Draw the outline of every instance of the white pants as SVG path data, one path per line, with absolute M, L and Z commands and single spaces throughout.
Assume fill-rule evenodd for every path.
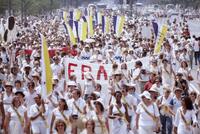
M 127 124 L 122 120 L 119 121 L 118 119 L 114 119 L 112 123 L 112 125 L 111 134 L 127 134 L 128 130 L 127 132 Z
M 190 129 L 186 129 L 186 127 L 180 126 L 179 125 L 177 130 L 178 134 L 192 134 L 192 128 L 193 127 L 189 126 Z
M 23 134 L 24 130 L 20 122 L 19 121 L 15 121 L 11 120 L 9 124 L 9 133 L 12 134 Z
M 200 134 L 200 128 L 196 128 L 198 127 L 194 128 L 193 129 L 193 134 Z
M 155 134 L 157 133 L 153 132 L 153 127 L 151 126 L 139 126 L 138 133 L 139 134 Z
M 44 122 L 39 122 L 35 123 L 32 123 L 31 126 L 33 134 L 46 134 L 47 133 L 46 129 L 47 130 L 46 126 Z

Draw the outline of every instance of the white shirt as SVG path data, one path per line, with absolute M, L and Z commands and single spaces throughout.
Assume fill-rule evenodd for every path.
M 87 81 L 86 79 L 84 86 L 84 91 L 85 89 L 84 94 L 91 94 L 95 89 L 95 88 L 92 81 Z
M 128 93 L 125 97 L 125 102 L 123 98 L 122 97 L 122 102 L 127 103 L 129 105 L 128 108 L 128 112 L 129 116 L 130 116 L 134 115 L 135 111 L 134 112 L 133 106 L 136 106 L 137 104 L 137 99 L 133 97 L 133 96 Z
M 170 106 L 172 106 L 173 112 L 176 113 L 178 108 L 181 107 L 181 98 L 179 101 L 175 95 L 171 100 L 170 102 Z
M 54 64 L 51 64 L 52 71 L 54 76 L 58 75 L 63 69 L 63 68 L 62 64 L 58 64 L 52 63 Z
M 70 110 L 71 108 L 72 112 L 72 115 L 76 115 L 81 116 L 79 115 L 83 114 L 78 111 L 74 104 L 74 101 L 75 103 L 79 108 L 81 111 L 82 112 L 83 112 L 84 107 L 85 105 L 85 101 L 81 98 L 77 99 L 79 100 L 74 100 L 74 98 L 70 99 L 67 101 L 67 104 Z
M 178 127 L 178 129 L 182 128 L 185 129 L 186 127 L 185 128 L 186 125 L 183 118 L 182 119 L 181 112 L 187 122 L 188 123 L 192 124 L 191 123 L 192 120 L 193 123 L 197 123 L 197 121 L 194 110 L 187 110 L 185 114 L 183 112 L 183 108 L 181 107 L 179 108 L 178 109 L 175 117 L 174 126 Z
M 32 93 L 28 92 L 30 91 L 26 91 L 24 92 L 25 96 L 25 103 L 28 109 L 31 105 L 35 104 L 34 96 L 38 93 L 36 91 Z
M 32 104 L 28 113 L 28 117 L 30 118 L 35 116 L 39 114 L 39 109 L 43 108 L 42 107 L 42 105 L 38 106 L 37 104 L 33 104 L 33 106 Z M 44 122 L 44 121 L 40 115 L 39 117 L 32 121 L 30 122 L 35 123 L 39 123 Z M 45 103 L 45 110 L 44 117 L 47 118 L 48 112 L 48 107 Z
M 194 43 L 194 51 L 196 52 L 200 51 L 199 43 L 200 42 L 196 41 Z
M 20 121 L 20 120 L 17 114 L 13 108 L 14 107 L 10 107 L 7 111 L 9 114 L 10 112 L 10 120 L 15 121 L 21 122 Z M 15 108 L 18 112 L 21 117 L 24 118 L 24 114 L 26 111 L 27 110 L 26 107 L 22 106 L 21 106 L 17 108 Z
M 142 105 L 153 115 L 157 117 L 159 117 L 159 112 L 158 108 L 156 104 L 153 104 L 147 107 L 143 102 L 142 102 L 138 104 L 137 108 L 136 113 L 140 115 L 139 118 L 139 126 L 151 126 L 156 125 L 153 123 L 155 123 L 150 115 L 147 114 L 142 106 Z
M 64 121 L 65 121 L 65 119 L 61 113 L 58 107 L 54 109 L 52 113 L 53 115 L 54 113 L 55 119 L 55 120 L 59 120 L 60 119 Z M 71 114 L 71 110 L 64 110 L 63 113 L 65 116 L 66 117 L 68 118 L 66 119 L 69 119 L 69 117 Z M 69 121 L 70 120 L 68 120 L 68 121 Z

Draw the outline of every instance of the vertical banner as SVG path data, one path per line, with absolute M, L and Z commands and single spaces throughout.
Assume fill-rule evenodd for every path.
M 157 39 L 158 33 L 158 24 L 157 23 L 153 21 L 152 24 L 154 31 L 155 36 Z
M 42 45 L 42 49 L 41 53 L 42 59 L 41 65 L 42 69 L 42 79 L 41 77 L 42 85 L 41 83 L 42 89 L 42 97 L 44 98 L 48 97 L 46 96 L 49 95 L 52 90 L 52 72 L 50 64 L 50 60 L 48 50 L 46 38 L 41 34 L 40 37 L 41 35 Z
M 116 33 L 119 38 L 121 34 L 122 33 L 125 21 L 125 16 L 117 16 L 116 27 Z
M 163 25 L 162 28 L 162 30 L 161 31 L 158 39 L 156 45 L 154 49 L 154 54 L 159 54 L 161 50 L 161 47 L 165 37 L 166 37 L 167 32 L 168 28 L 167 25 Z
M 88 16 L 88 36 L 91 37 L 94 35 L 93 22 L 93 18 L 90 14 L 90 16 Z

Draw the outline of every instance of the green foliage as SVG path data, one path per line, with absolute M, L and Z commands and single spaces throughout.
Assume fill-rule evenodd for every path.
M 24 16 L 30 15 L 43 14 L 47 12 L 51 11 L 55 9 L 61 8 L 65 6 L 68 7 L 72 6 L 77 7 L 84 3 L 86 5 L 91 2 L 96 2 L 101 0 L 0 0 L 0 15 L 4 15 L 6 10 L 8 11 L 10 6 L 10 8 L 13 12 L 14 15 L 20 15 L 22 14 Z M 10 2 L 11 4 L 8 3 Z
M 183 6 L 184 7 L 190 7 L 199 8 L 200 6 L 200 0 L 156 0 L 152 2 L 155 2 L 153 3 L 162 4 L 179 4 Z

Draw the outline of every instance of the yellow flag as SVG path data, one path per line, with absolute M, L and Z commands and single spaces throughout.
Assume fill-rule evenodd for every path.
M 76 21 L 80 20 L 81 16 L 81 11 L 79 9 L 75 9 L 74 13 L 75 15 L 75 19 Z
M 70 39 L 71 44 L 74 45 L 76 44 L 76 40 L 73 32 L 71 27 L 70 26 L 70 25 L 65 22 L 67 29 Z
M 50 93 L 52 90 L 52 70 L 50 64 L 50 60 L 48 50 L 46 38 L 41 34 L 42 44 L 42 49 L 41 53 L 42 57 L 42 65 L 41 63 L 42 71 L 42 96 L 46 98 L 49 93 L 50 95 Z
M 119 25 L 117 34 L 118 38 L 121 34 L 122 33 L 125 21 L 125 16 L 120 16 L 119 18 L 119 22 L 116 22 L 120 24 Z
M 65 11 L 63 11 L 63 18 L 66 23 L 67 21 L 67 12 Z
M 110 31 L 110 26 L 111 28 L 110 23 L 110 18 L 108 17 L 104 18 L 106 19 L 105 24 L 105 32 L 107 35 Z
M 154 50 L 154 54 L 159 54 L 161 50 L 161 47 L 163 43 L 164 39 L 166 36 L 168 28 L 167 25 L 163 25 L 161 32 L 158 39 Z
M 93 18 L 90 14 L 88 24 L 89 25 L 88 28 L 89 32 L 88 30 L 89 37 L 92 37 L 94 35 L 93 22 Z
M 87 22 L 82 22 L 81 32 L 82 30 L 81 35 L 81 40 L 84 41 L 86 40 L 87 36 Z

